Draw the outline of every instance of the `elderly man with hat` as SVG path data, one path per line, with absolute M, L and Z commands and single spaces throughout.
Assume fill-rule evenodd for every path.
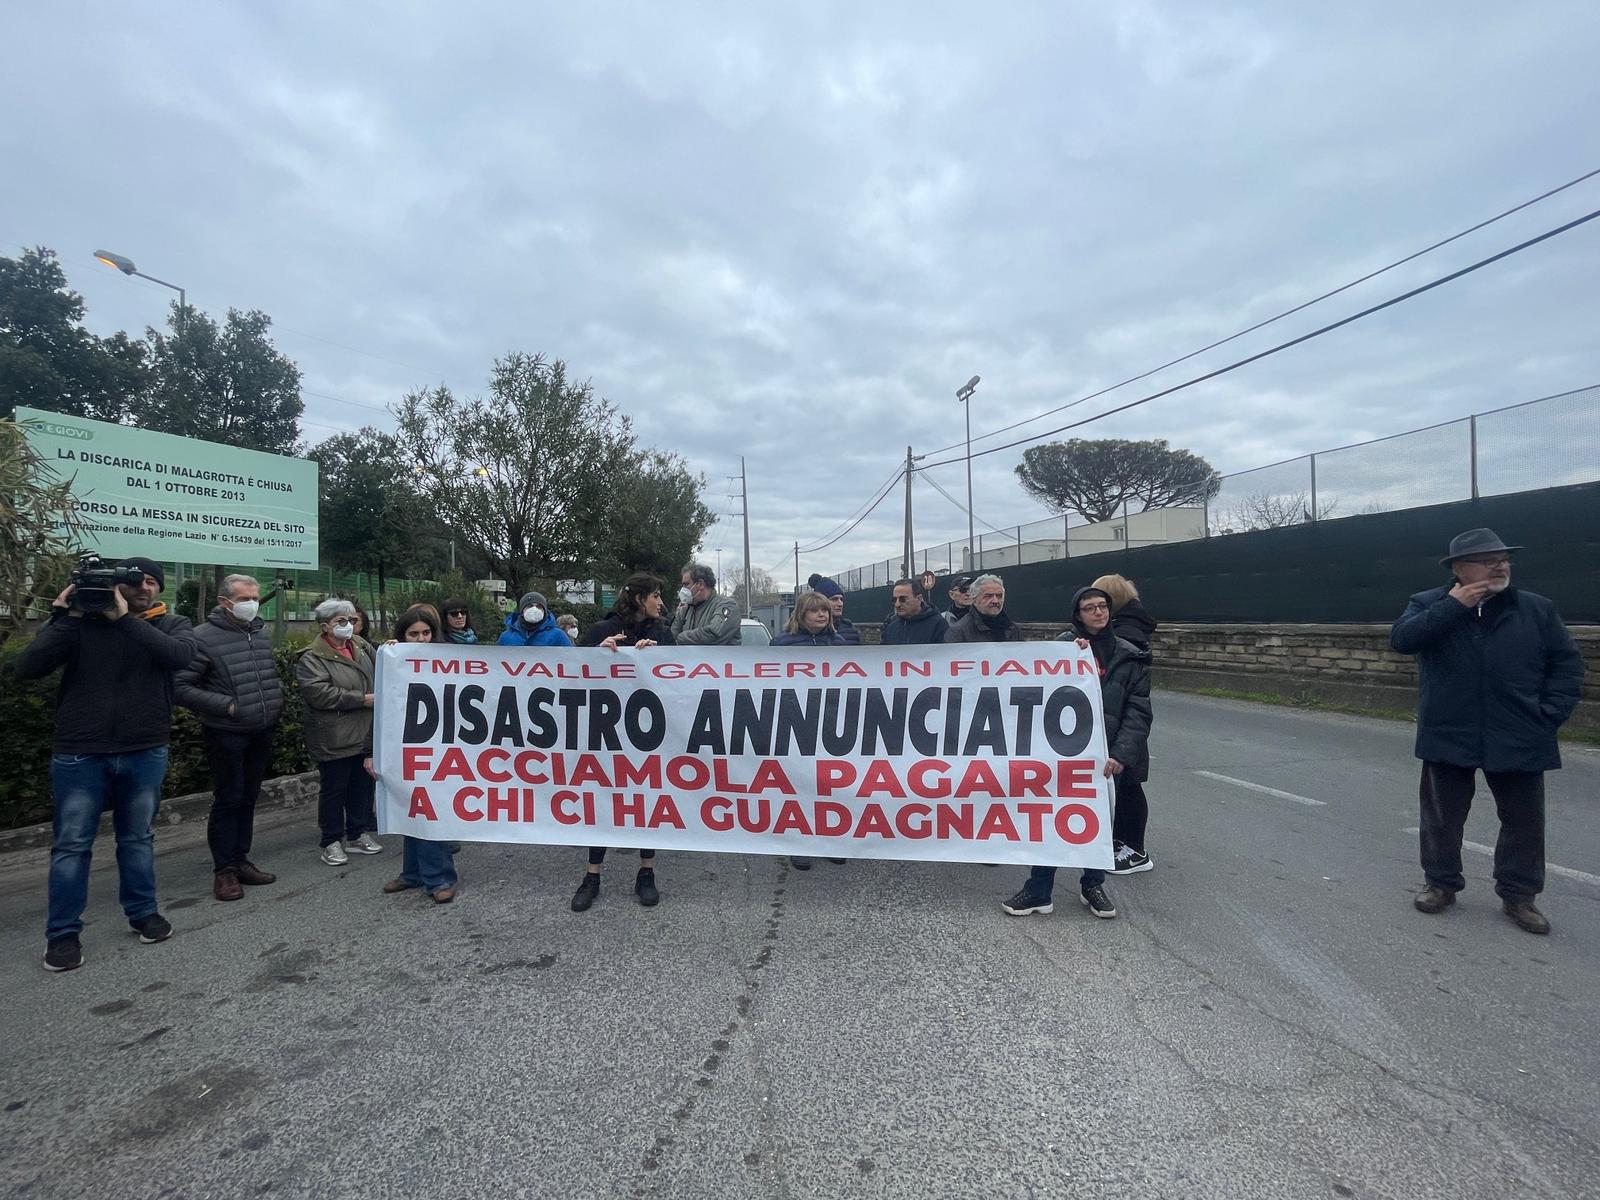
M 1511 554 L 1520 547 L 1507 545 L 1491 530 L 1482 527 L 1455 536 L 1441 564 L 1452 572 L 1452 583 L 1415 594 L 1390 634 L 1393 650 L 1418 657 L 1420 688 L 1416 756 L 1423 761 L 1420 790 L 1421 862 L 1427 884 L 1413 903 L 1423 913 L 1440 914 L 1465 885 L 1461 856 L 1463 832 L 1474 791 L 1476 772 L 1481 769 L 1495 802 L 1501 826 L 1494 854 L 1495 889 L 1509 918 L 1529 933 L 1548 934 L 1551 924 L 1533 902 L 1544 886 L 1544 772 L 1561 766 L 1556 732 L 1577 707 L 1584 668 L 1581 657 L 1550 599 L 1511 586 Z
M 41 678 L 60 668 L 63 672 L 56 711 L 51 772 L 53 799 L 53 841 L 49 867 L 46 969 L 68 971 L 82 964 L 80 937 L 88 894 L 91 856 L 102 813 L 109 807 L 113 815 L 121 902 L 131 929 L 147 944 L 166 940 L 173 928 L 158 912 L 152 828 L 167 767 L 176 673 L 189 664 L 196 650 L 192 622 L 169 612 L 157 598 L 165 582 L 162 565 L 146 558 L 127 558 L 118 563 L 116 581 L 106 588 L 70 585 L 55 599 L 49 620 L 17 658 L 14 672 L 22 679 Z

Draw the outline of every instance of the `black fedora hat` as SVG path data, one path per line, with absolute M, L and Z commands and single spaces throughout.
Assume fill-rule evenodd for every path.
M 1441 565 L 1448 566 L 1456 559 L 1484 553 L 1520 551 L 1520 546 L 1506 545 L 1495 532 L 1487 528 L 1478 528 L 1461 533 L 1451 540 L 1448 554 L 1440 560 Z

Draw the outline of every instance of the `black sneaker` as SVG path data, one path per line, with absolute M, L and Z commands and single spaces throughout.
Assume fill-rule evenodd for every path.
M 49 939 L 43 964 L 48 971 L 59 972 L 75 969 L 82 965 L 83 958 L 79 936 L 75 934 L 69 934 Z
M 173 929 L 170 923 L 158 913 L 153 913 L 137 921 L 130 922 L 131 927 L 138 933 L 140 942 L 146 944 L 154 944 L 166 940 L 172 935 Z
M 1116 850 L 1115 865 L 1109 873 L 1116 875 L 1128 875 L 1153 870 L 1153 862 L 1148 855 L 1125 844 L 1119 844 Z
M 659 903 L 659 893 L 655 884 L 653 869 L 640 869 L 636 878 L 635 890 L 638 901 L 642 906 L 653 907 Z
M 804 856 L 790 856 L 790 864 L 795 870 L 804 871 L 811 870 L 813 862 L 812 858 Z
M 1098 885 L 1080 890 L 1080 900 L 1096 918 L 1111 919 L 1117 917 L 1117 910 L 1106 893 L 1103 886 Z
M 598 872 L 585 874 L 571 901 L 571 909 L 575 912 L 582 912 L 590 908 L 597 896 L 600 888 L 600 877 Z
M 1009 900 L 1002 903 L 1003 911 L 1014 916 L 1024 916 L 1032 913 L 1048 914 L 1053 911 L 1053 901 L 1048 898 L 1039 898 L 1025 887 Z

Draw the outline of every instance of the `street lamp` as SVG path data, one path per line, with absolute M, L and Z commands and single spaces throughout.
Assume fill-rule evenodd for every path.
M 973 506 L 971 456 L 970 407 L 970 400 L 980 380 L 980 376 L 974 375 L 967 383 L 957 390 L 956 397 L 964 406 L 966 421 L 966 463 L 967 485 L 967 507 L 969 519 L 969 541 L 968 545 L 969 565 L 975 569 L 977 565 Z
M 186 293 L 182 287 L 138 271 L 133 261 L 125 256 L 106 250 L 95 250 L 94 257 L 99 261 L 130 276 L 137 276 L 178 292 L 180 299 L 180 309 L 178 325 L 178 334 L 181 340 L 184 333 L 186 309 Z

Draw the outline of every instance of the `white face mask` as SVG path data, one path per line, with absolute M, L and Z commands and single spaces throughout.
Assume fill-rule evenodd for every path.
M 238 600 L 231 603 L 231 612 L 234 618 L 244 623 L 250 623 L 256 618 L 259 612 L 259 600 Z
M 691 587 L 681 587 L 678 593 L 678 599 L 680 604 L 688 604 L 692 602 L 693 595 Z
M 354 633 L 354 628 L 352 624 L 347 621 L 333 623 L 330 627 L 330 633 L 335 639 L 342 640 L 346 640 L 352 637 Z
M 529 625 L 539 625 L 544 619 L 546 614 L 544 609 L 537 605 L 530 605 L 522 610 L 521 614 L 523 621 Z

